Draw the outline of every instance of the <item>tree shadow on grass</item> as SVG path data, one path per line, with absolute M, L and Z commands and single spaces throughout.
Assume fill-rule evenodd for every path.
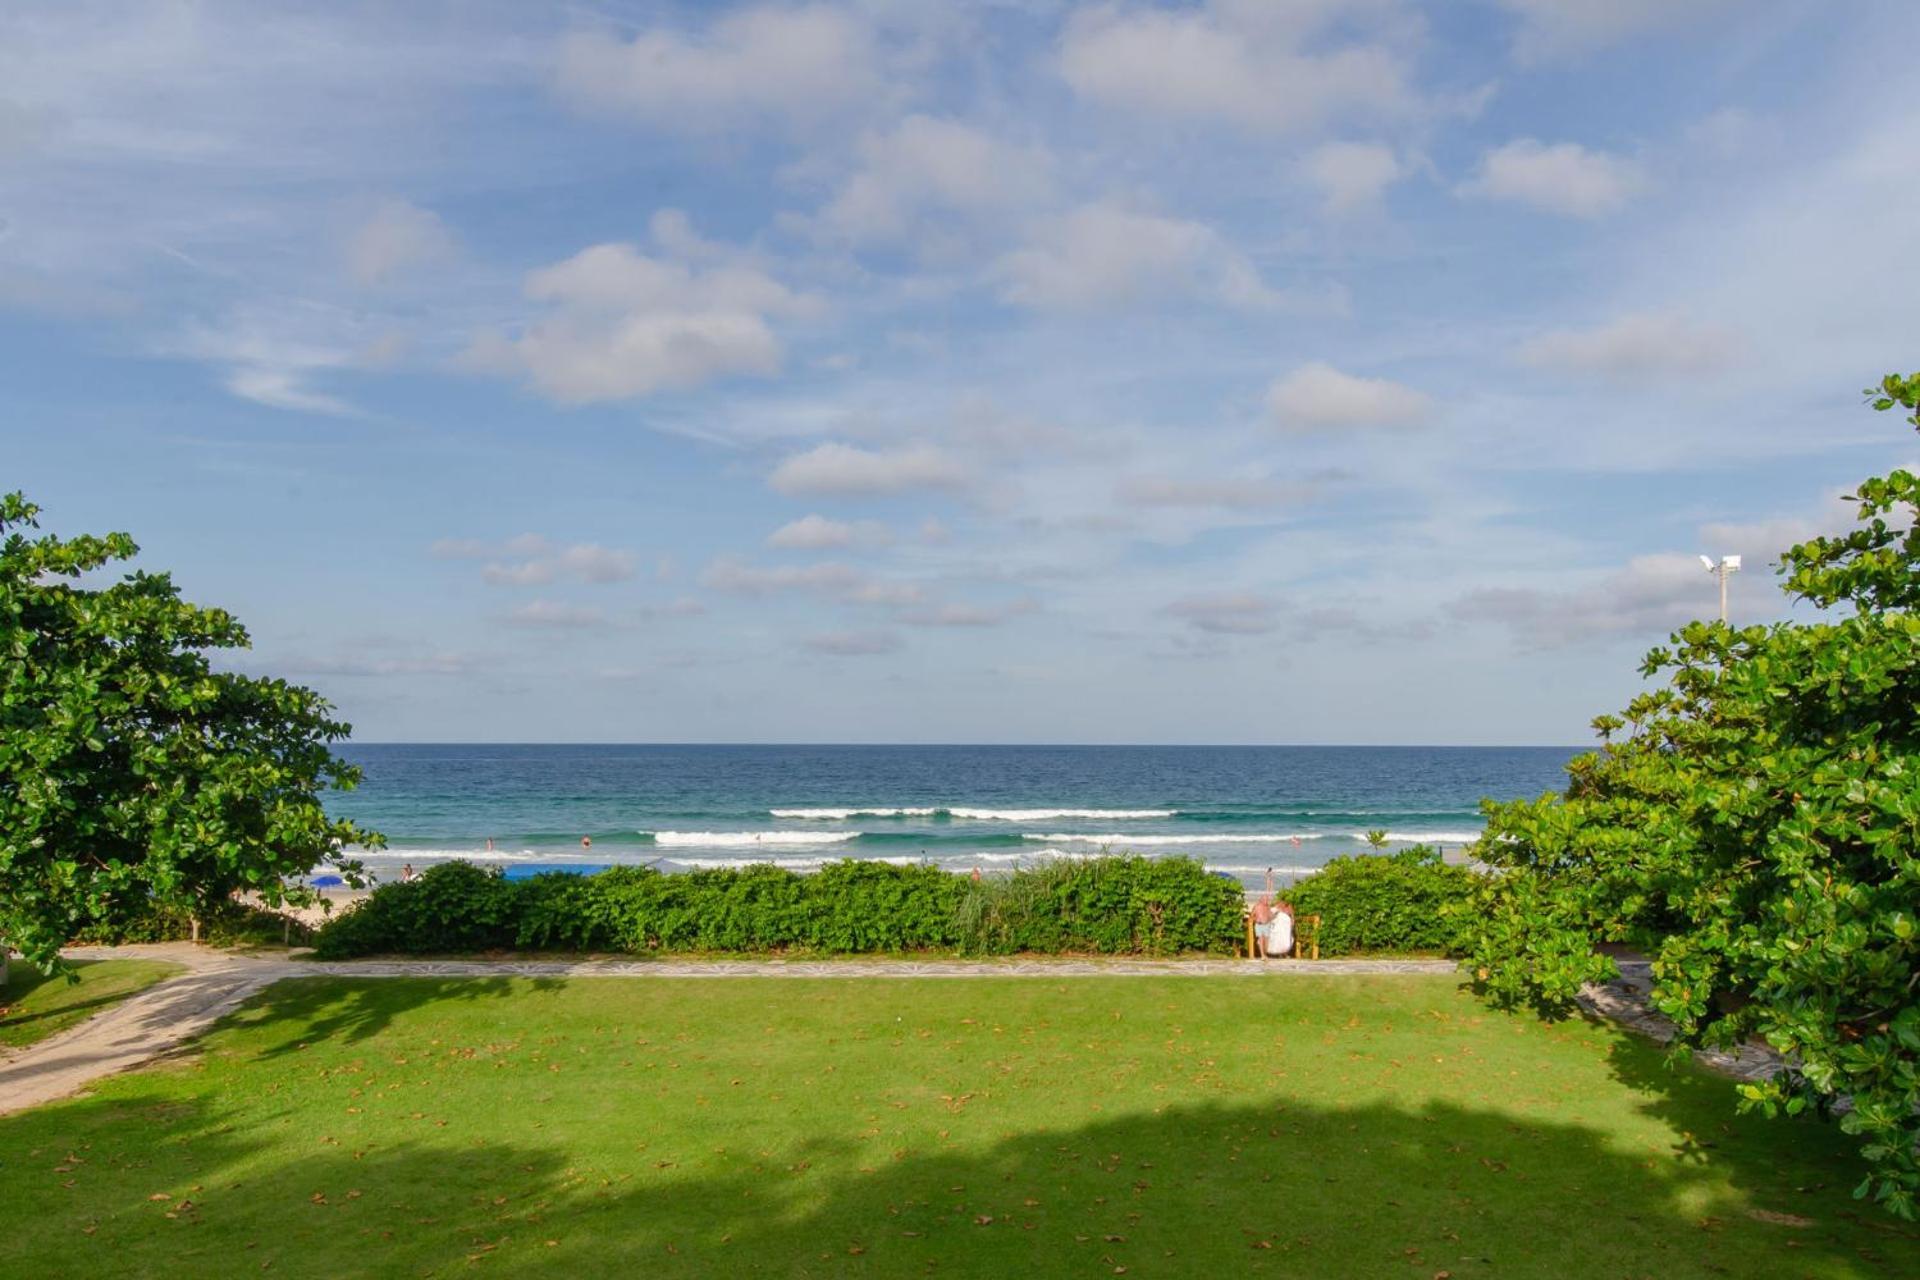
M 316 976 L 283 979 L 270 988 L 270 994 L 258 994 L 227 1018 L 227 1025 L 249 1028 L 288 1024 L 289 1037 L 257 1053 L 262 1058 L 278 1058 L 319 1042 L 356 1043 L 381 1034 L 399 1016 L 422 1006 L 488 1001 L 560 988 L 565 981 L 554 978 L 377 978 L 349 979 Z
M 1661 1158 L 1580 1124 L 1521 1124 L 1513 1114 L 1451 1105 L 1326 1107 L 1287 1097 L 1257 1104 L 1172 1107 L 1068 1128 L 1007 1133 L 960 1148 L 936 1128 L 894 1150 L 836 1124 L 785 1149 L 764 1149 L 749 1126 L 715 1150 L 711 1134 L 648 1131 L 610 1098 L 594 1143 L 501 1139 L 487 1126 L 417 1133 L 396 1123 L 356 1148 L 310 1133 L 293 1142 L 224 1101 L 155 1095 L 85 1101 L 0 1120 L 6 1191 L 0 1206 L 11 1266 L 21 1275 L 259 1274 L 330 1277 L 488 1273 L 518 1276 L 1196 1276 L 1234 1273 L 1326 1277 L 1502 1277 L 1878 1276 L 1920 1273 L 1920 1243 L 1903 1234 L 1870 1234 L 1835 1215 L 1845 1192 L 1796 1190 L 1796 1174 L 1724 1146 L 1697 1159 Z M 1819 1172 L 1838 1160 L 1813 1129 L 1800 1163 Z

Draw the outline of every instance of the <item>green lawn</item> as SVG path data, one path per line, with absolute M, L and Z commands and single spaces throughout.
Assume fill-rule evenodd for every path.
M 1663 1069 L 1657 1052 L 1607 1027 L 1488 1014 L 1443 978 L 1167 979 L 300 980 L 269 990 L 210 1039 L 203 1060 L 103 1082 L 94 1096 L 0 1120 L 0 1234 L 11 1273 L 38 1276 L 218 1275 L 1061 1276 L 1555 1277 L 1920 1275 L 1920 1236 L 1848 1198 L 1859 1171 L 1843 1135 L 1815 1124 L 1736 1119 L 1727 1082 Z
M 35 968 L 16 958 L 10 967 L 10 983 L 0 987 L 0 1047 L 16 1050 L 42 1040 L 165 978 L 181 972 L 181 966 L 160 962 L 133 960 L 76 960 L 77 983 L 69 983 L 64 976 L 49 978 Z

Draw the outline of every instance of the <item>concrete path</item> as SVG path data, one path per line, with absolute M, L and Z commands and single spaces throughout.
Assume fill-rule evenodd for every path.
M 157 1058 L 194 1036 L 260 988 L 299 969 L 299 965 L 283 961 L 257 961 L 183 943 L 111 948 L 87 948 L 76 956 L 162 960 L 183 966 L 189 971 L 136 993 L 99 1015 L 0 1061 L 0 1116 L 72 1093 L 95 1079 Z
M 284 979 L 302 977 L 388 978 L 392 977 L 783 978 L 919 978 L 1175 976 L 1298 979 L 1360 975 L 1453 974 L 1458 967 L 1444 960 L 1353 960 L 1297 961 L 1104 959 L 937 961 L 863 960 L 829 961 L 697 961 L 622 959 L 575 961 L 364 961 L 325 963 L 241 956 L 183 943 L 83 949 L 72 954 L 96 958 L 145 958 L 180 964 L 189 972 L 150 987 L 92 1019 L 0 1062 L 0 1116 L 71 1094 L 96 1079 L 166 1055 L 192 1039 L 261 988 Z M 1626 962 L 1620 981 L 1583 992 L 1582 1003 L 1592 1011 L 1664 1042 L 1673 1030 L 1644 1003 L 1650 981 L 1644 962 Z M 1701 1054 L 1703 1065 L 1747 1080 L 1770 1075 L 1782 1065 L 1778 1057 L 1758 1048 L 1737 1055 Z

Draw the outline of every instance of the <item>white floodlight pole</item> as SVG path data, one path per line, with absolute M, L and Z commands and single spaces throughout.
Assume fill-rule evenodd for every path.
M 1739 555 L 1722 556 L 1717 564 L 1708 556 L 1703 555 L 1699 557 L 1706 569 L 1717 577 L 1720 591 L 1720 619 L 1724 625 L 1728 620 L 1728 579 L 1731 574 L 1740 570 L 1742 561 Z

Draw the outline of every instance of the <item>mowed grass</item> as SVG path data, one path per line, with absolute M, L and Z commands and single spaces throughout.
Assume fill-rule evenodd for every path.
M 182 971 L 180 966 L 161 962 L 134 960 L 78 960 L 73 963 L 78 982 L 71 982 L 63 975 L 51 977 L 17 959 L 10 965 L 10 981 L 0 988 L 0 1048 L 12 1050 L 27 1047 L 98 1013 L 114 1003 Z
M 1920 1237 L 1848 1197 L 1859 1171 L 1847 1139 L 1829 1127 L 1735 1117 L 1731 1084 L 1690 1070 L 1669 1074 L 1657 1051 L 1607 1026 L 1490 1014 L 1444 978 L 1169 979 L 295 980 L 268 990 L 209 1039 L 199 1060 L 102 1082 L 94 1096 L 0 1120 L 0 1225 L 10 1274 L 41 1276 L 1018 1276 L 1611 1277 L 1920 1275 Z

